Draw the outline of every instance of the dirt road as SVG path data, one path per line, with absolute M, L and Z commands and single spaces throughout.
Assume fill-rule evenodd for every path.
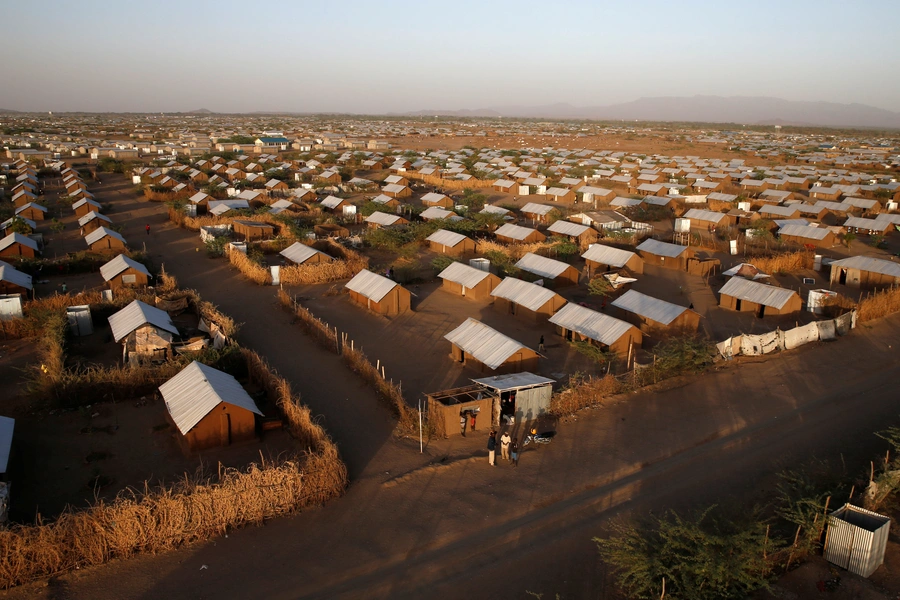
M 520 467 L 487 465 L 484 433 L 429 448 L 430 455 L 421 456 L 406 442 L 392 440 L 389 415 L 334 356 L 313 345 L 275 304 L 274 290 L 246 283 L 223 262 L 206 259 L 191 236 L 161 223 L 146 244 L 186 286 L 193 287 L 244 324 L 239 340 L 267 357 L 323 418 L 350 466 L 353 481 L 346 496 L 318 510 L 232 533 L 226 538 L 155 557 L 142 557 L 11 591 L 9 598 L 309 598 L 526 597 L 525 590 L 575 597 L 615 598 L 589 539 L 620 511 L 658 511 L 720 502 L 770 499 L 775 470 L 813 455 L 844 460 L 852 474 L 883 446 L 871 433 L 897 422 L 899 410 L 894 384 L 900 374 L 900 316 L 861 328 L 839 342 L 812 346 L 761 361 L 722 370 L 667 390 L 645 391 L 562 424 L 554 444 L 523 453 Z

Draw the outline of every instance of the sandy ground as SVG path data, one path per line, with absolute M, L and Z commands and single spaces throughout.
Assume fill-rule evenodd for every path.
M 231 597 L 310 598 L 525 597 L 528 590 L 571 597 L 616 598 L 591 541 L 616 515 L 770 498 L 774 488 L 773 471 L 815 455 L 824 458 L 843 458 L 854 473 L 884 447 L 871 433 L 897 421 L 894 383 L 900 372 L 900 349 L 893 342 L 900 333 L 900 317 L 864 326 L 837 343 L 810 345 L 793 352 L 734 364 L 700 379 L 668 382 L 664 389 L 641 391 L 562 423 L 553 444 L 523 453 L 520 468 L 487 466 L 484 433 L 432 443 L 421 456 L 414 441 L 393 438 L 391 417 L 374 395 L 346 370 L 338 357 L 319 348 L 276 306 L 274 289 L 250 285 L 222 261 L 211 261 L 195 251 L 195 236 L 166 225 L 159 205 L 133 210 L 133 222 L 154 224 L 147 249 L 187 286 L 193 287 L 244 324 L 238 339 L 266 356 L 295 386 L 338 443 L 353 480 L 346 496 L 322 508 L 157 557 L 141 557 L 10 591 L 4 597 L 79 598 Z

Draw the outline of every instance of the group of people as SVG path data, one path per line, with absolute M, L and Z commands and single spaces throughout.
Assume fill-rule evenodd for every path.
M 504 431 L 499 440 L 501 452 L 501 458 L 513 464 L 513 466 L 518 466 L 518 459 L 519 449 L 518 440 L 511 437 L 508 431 Z M 489 463 L 492 466 L 496 466 L 496 461 L 495 456 L 497 441 L 497 432 L 492 429 L 489 436 L 487 444 Z

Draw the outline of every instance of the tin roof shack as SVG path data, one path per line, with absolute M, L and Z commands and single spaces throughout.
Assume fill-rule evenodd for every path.
M 859 507 L 848 504 L 829 514 L 824 547 L 824 558 L 831 563 L 863 577 L 869 577 L 883 562 L 890 531 L 890 518 Z
M 731 217 L 723 213 L 702 209 L 691 208 L 684 213 L 683 218 L 689 219 L 691 229 L 708 231 L 718 227 L 723 227 L 731 224 Z
M 498 373 L 507 373 L 528 370 L 537 370 L 540 354 L 475 319 L 471 318 L 444 336 L 451 344 L 451 357 L 455 361 L 481 372 L 494 371 Z
M 527 372 L 520 372 L 473 380 L 477 384 L 490 391 L 495 398 L 494 415 L 494 424 L 499 425 L 501 417 L 509 417 L 517 423 L 521 423 L 536 419 L 549 412 L 552 395 L 552 385 L 556 381 Z
M 832 247 L 835 243 L 835 237 L 832 229 L 812 226 L 807 226 L 792 224 L 786 224 L 779 229 L 777 233 L 779 237 L 782 241 L 819 247 Z
M 500 278 L 490 272 L 475 268 L 459 262 L 453 262 L 437 276 L 442 279 L 442 289 L 454 294 L 480 301 L 490 301 L 492 292 L 501 282 Z
M 555 208 L 551 206 L 528 202 L 520 210 L 525 218 L 537 223 L 546 224 L 548 223 Z
M 35 257 L 38 252 L 38 243 L 26 236 L 19 233 L 13 232 L 0 240 L 0 257 Z
M 453 199 L 443 194 L 433 192 L 429 192 L 422 196 L 421 201 L 424 207 L 435 207 L 452 208 L 454 205 Z
M 544 287 L 515 278 L 507 277 L 489 294 L 494 298 L 494 308 L 500 312 L 515 315 L 525 319 L 537 322 L 545 321 L 560 309 L 567 302 L 564 298 L 555 292 Z
M 233 227 L 235 234 L 242 236 L 244 241 L 252 241 L 269 239 L 274 237 L 275 228 L 272 224 L 261 222 L 235 219 L 233 222 Z
M 695 334 L 699 326 L 700 315 L 691 309 L 643 294 L 630 290 L 612 302 L 612 306 L 616 308 L 622 318 L 638 327 L 642 332 L 657 338 L 671 335 L 690 334 Z
M 410 309 L 411 296 L 410 292 L 392 280 L 367 270 L 362 270 L 345 285 L 348 290 L 352 301 L 376 313 L 384 315 L 396 315 Z
M 280 255 L 289 261 L 297 265 L 322 263 L 333 262 L 334 258 L 327 254 L 300 242 L 294 242 L 293 244 L 280 252 Z
M 593 244 L 581 256 L 585 259 L 587 275 L 591 277 L 596 274 L 605 272 L 615 269 L 625 269 L 632 274 L 643 274 L 643 259 L 637 254 L 633 252 L 599 244 Z
M 641 331 L 633 325 L 600 312 L 575 304 L 569 303 L 548 320 L 556 326 L 558 333 L 568 341 L 586 341 L 601 348 L 622 356 L 627 356 L 632 345 L 641 346 L 643 338 Z
M 377 211 L 371 214 L 364 219 L 368 227 L 374 229 L 382 227 L 387 227 L 391 226 L 408 224 L 409 221 L 397 215 L 393 215 Z
M 900 264 L 891 261 L 865 256 L 853 256 L 848 258 L 831 262 L 830 281 L 832 285 L 836 284 L 845 285 L 852 288 L 867 289 L 880 289 L 900 285 Z
M 571 285 L 577 285 L 580 277 L 580 272 L 574 266 L 564 262 L 548 258 L 529 252 L 522 257 L 514 266 L 544 280 L 545 284 L 554 289 Z
M 112 224 L 112 220 L 106 216 L 94 211 L 91 211 L 78 219 L 78 224 L 81 229 L 83 234 L 89 233 L 97 229 L 102 226 L 107 227 Z
M 91 212 L 100 212 L 101 208 L 101 204 L 89 199 L 83 199 L 74 203 L 72 206 L 75 212 L 76 217 L 80 218 Z
M 150 274 L 146 267 L 141 263 L 134 260 L 123 254 L 122 253 L 100 267 L 100 273 L 111 289 L 115 289 L 123 287 L 143 287 L 148 285 Z
M 507 223 L 503 225 L 494 232 L 497 241 L 504 243 L 535 243 L 544 241 L 547 236 L 535 229 L 520 226 Z
M 101 226 L 86 235 L 84 239 L 92 251 L 101 251 L 109 249 L 126 249 L 126 244 L 125 240 L 121 235 L 116 232 Z
M 28 298 L 29 292 L 33 289 L 32 276 L 22 272 L 7 263 L 0 261 L 0 295 L 11 295 L 16 294 Z
M 566 238 L 578 244 L 580 248 L 586 248 L 597 241 L 599 237 L 598 231 L 588 226 L 564 220 L 558 220 L 549 226 L 548 231 L 554 235 Z
M 124 343 L 123 359 L 126 364 L 135 365 L 165 361 L 171 358 L 173 338 L 180 333 L 166 312 L 137 300 L 135 300 L 108 318 L 115 341 Z
M 636 248 L 645 263 L 686 271 L 688 260 L 694 257 L 694 250 L 688 247 L 660 241 L 653 239 L 646 239 Z
M 781 288 L 749 280 L 739 277 L 733 277 L 720 289 L 720 300 L 719 305 L 724 308 L 741 312 L 755 312 L 757 317 L 761 318 L 768 315 L 784 315 L 800 311 L 802 306 L 802 300 L 797 292 L 789 289 Z
M 263 416 L 252 399 L 233 376 L 198 362 L 194 361 L 172 378 L 160 386 L 159 390 L 165 402 L 169 418 L 178 430 L 178 442 L 185 454 L 208 448 L 228 445 L 256 439 L 256 415 Z
M 461 234 L 445 230 L 438 230 L 426 238 L 429 244 L 431 250 L 438 253 L 456 257 L 472 254 L 476 251 L 476 245 L 475 241 Z
M 461 434 L 460 420 L 462 416 L 474 413 L 488 419 L 492 419 L 492 412 L 495 402 L 495 394 L 481 386 L 475 385 L 471 385 L 463 387 L 426 394 L 429 423 L 434 425 L 436 434 L 445 438 L 452 434 Z

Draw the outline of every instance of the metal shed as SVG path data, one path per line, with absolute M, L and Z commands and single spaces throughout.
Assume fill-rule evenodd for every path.
M 89 305 L 74 305 L 67 308 L 67 316 L 70 333 L 75 336 L 83 336 L 92 334 L 94 330 Z
M 824 554 L 826 560 L 853 573 L 866 577 L 870 576 L 883 562 L 890 529 L 890 518 L 856 506 L 847 504 L 835 511 L 828 517 Z
M 513 417 L 519 423 L 535 419 L 549 411 L 552 394 L 552 385 L 555 380 L 535 375 L 529 372 L 522 372 L 472 380 L 477 384 L 486 388 L 492 392 L 495 397 L 494 415 L 495 425 L 499 425 L 501 415 Z

